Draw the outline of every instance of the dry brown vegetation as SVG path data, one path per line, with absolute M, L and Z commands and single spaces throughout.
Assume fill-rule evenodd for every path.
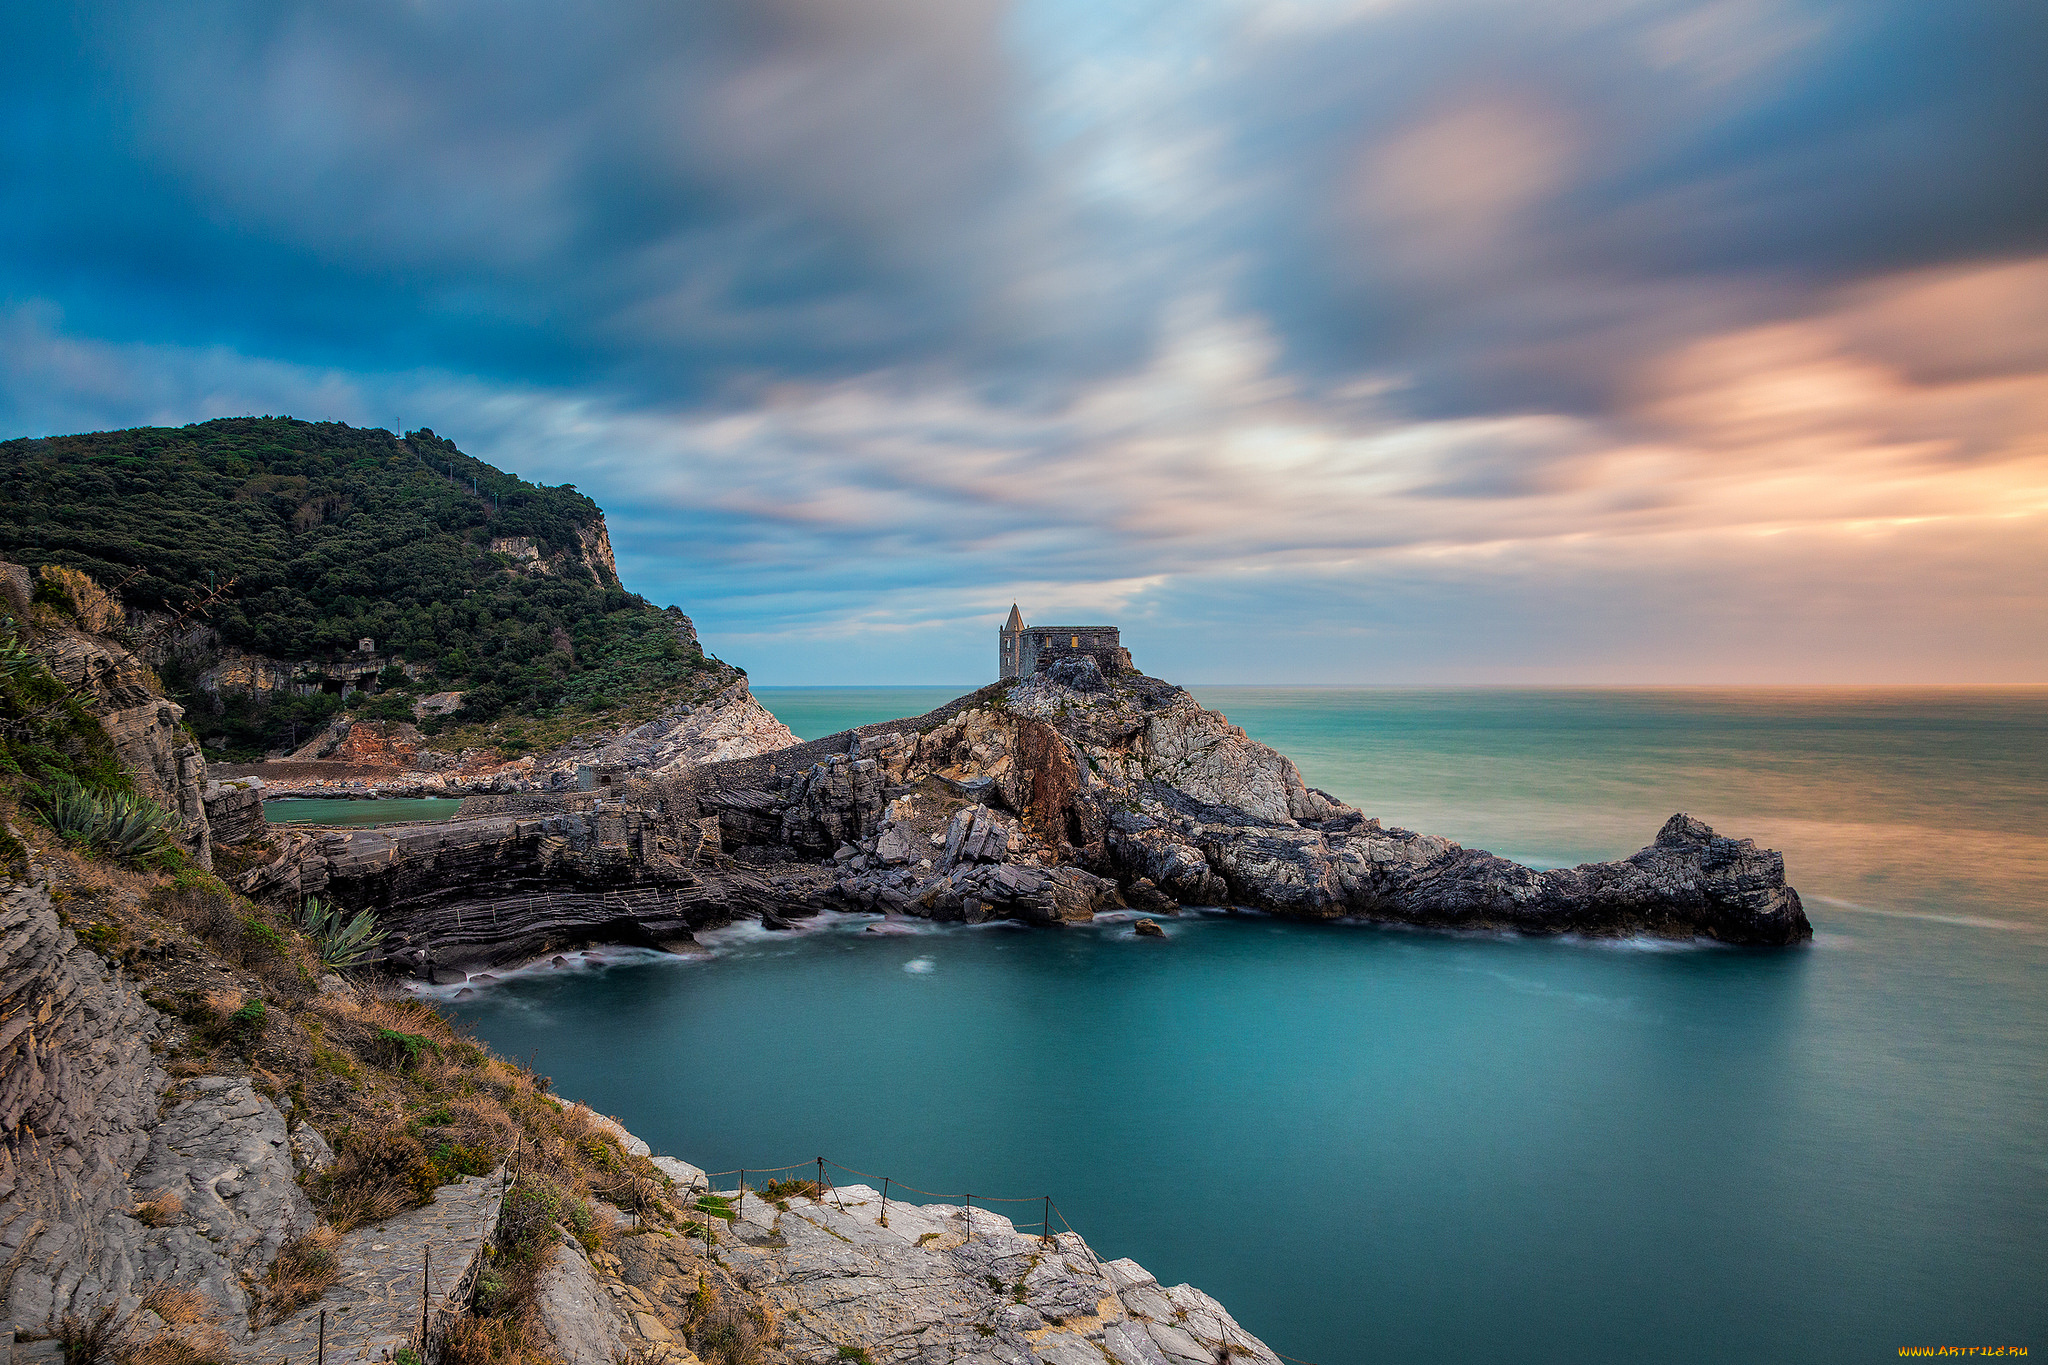
M 171 1023 L 160 1046 L 172 1075 L 244 1075 L 328 1140 L 337 1159 L 305 1185 L 325 1225 L 287 1248 L 252 1287 L 259 1322 L 276 1321 L 317 1298 L 336 1275 L 335 1234 L 424 1203 L 437 1185 L 512 1165 L 518 1174 L 470 1315 L 450 1324 L 442 1358 L 453 1365 L 542 1365 L 553 1346 L 538 1328 L 534 1290 L 564 1231 L 599 1252 L 609 1232 L 596 1200 L 636 1212 L 651 1226 L 678 1224 L 668 1180 L 644 1158 L 629 1158 L 596 1115 L 552 1097 L 547 1079 L 493 1055 L 427 1004 L 370 980 L 323 992 L 314 955 L 283 907 L 256 906 L 212 875 L 189 869 L 175 876 L 116 868 L 54 845 L 35 854 L 52 875 L 53 899 L 85 944 L 120 966 Z M 168 1329 L 146 1338 L 92 1321 L 71 1324 L 82 1354 L 69 1365 L 196 1365 L 221 1358 L 225 1343 L 171 1287 L 157 1287 L 147 1302 Z M 135 1216 L 157 1227 L 181 1214 L 175 1194 L 164 1192 L 138 1204 Z
M 163 1190 L 140 1202 L 132 1209 L 132 1214 L 138 1221 L 151 1228 L 162 1228 L 174 1223 L 183 1211 L 182 1199 L 173 1191 Z
M 339 1237 L 332 1227 L 323 1227 L 293 1241 L 282 1248 L 267 1270 L 258 1295 L 260 1320 L 274 1323 L 282 1320 L 317 1298 L 339 1278 L 340 1264 L 334 1249 Z

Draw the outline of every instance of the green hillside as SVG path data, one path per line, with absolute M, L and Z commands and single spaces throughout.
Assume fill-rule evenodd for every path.
M 475 459 L 425 428 L 401 440 L 384 430 L 265 417 L 0 442 L 0 559 L 80 568 L 135 608 L 174 615 L 203 602 L 212 585 L 234 582 L 203 614 L 224 645 L 292 663 L 337 658 L 364 637 L 434 675 L 416 686 L 388 675 L 390 694 L 356 701 L 376 715 L 409 716 L 408 689 L 461 688 L 468 693 L 461 723 L 533 717 L 549 735 L 579 727 L 570 722 L 722 682 L 734 672 L 680 638 L 678 614 L 658 608 L 582 563 L 577 527 L 594 527 L 602 512 L 573 486 L 541 487 Z M 236 756 L 277 745 L 334 712 L 334 698 L 288 698 L 264 707 L 236 698 L 219 707 L 191 691 L 191 679 L 211 660 L 186 654 L 164 662 L 165 680 L 206 733 L 225 733 Z M 488 547 L 493 538 L 532 537 L 556 573 L 522 573 Z

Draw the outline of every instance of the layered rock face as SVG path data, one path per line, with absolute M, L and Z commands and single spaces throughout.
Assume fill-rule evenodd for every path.
M 0 1134 L 0 1259 L 11 1267 L 0 1303 L 10 1322 L 29 1326 L 57 1322 L 67 1313 L 88 1312 L 107 1295 L 118 1301 L 135 1283 L 143 1228 L 131 1218 L 127 1174 L 149 1149 L 148 1131 L 169 1078 L 150 1051 L 160 1017 L 59 924 L 44 885 L 6 884 L 0 891 L 0 1005 Z
M 39 652 L 54 675 L 83 699 L 99 720 L 140 792 L 180 817 L 183 827 L 182 843 L 202 867 L 211 867 L 211 838 L 205 801 L 207 770 L 201 750 L 181 725 L 184 709 L 163 698 L 149 669 L 129 651 L 102 637 L 73 630 L 59 630 L 40 646 Z
M 307 1127 L 288 1134 L 286 1117 L 244 1077 L 196 1077 L 173 1085 L 151 1049 L 166 1021 L 59 923 L 42 883 L 0 886 L 0 1254 L 9 1271 L 0 1284 L 0 1310 L 9 1322 L 33 1331 L 53 1331 L 67 1315 L 88 1319 L 104 1307 L 126 1320 L 152 1286 L 173 1285 L 195 1292 L 231 1340 L 248 1334 L 248 1281 L 258 1277 L 284 1244 L 314 1227 L 313 1211 L 297 1176 L 325 1154 L 325 1143 Z M 153 1199 L 164 1212 L 151 1225 L 136 1217 L 137 1205 Z
M 460 980 L 469 972 L 602 942 L 669 948 L 690 944 L 695 929 L 766 915 L 812 912 L 824 904 L 825 879 L 809 868 L 765 870 L 736 867 L 702 847 L 694 829 L 677 830 L 652 812 L 609 802 L 597 809 L 540 814 L 504 814 L 370 830 L 327 831 L 292 835 L 278 860 L 247 873 L 241 887 L 251 895 L 292 900 L 316 894 L 351 910 L 374 909 L 386 931 L 392 966 L 438 980 Z
M 264 836 L 268 828 L 263 808 L 265 796 L 264 783 L 258 778 L 209 780 L 203 789 L 203 799 L 213 842 L 219 846 L 231 846 Z

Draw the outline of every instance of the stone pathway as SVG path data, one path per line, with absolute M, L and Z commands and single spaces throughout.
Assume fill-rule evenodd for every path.
M 411 1341 L 422 1316 L 422 1264 L 431 1248 L 431 1305 L 445 1307 L 467 1288 L 470 1273 L 495 1226 L 505 1184 L 502 1172 L 439 1187 L 433 1203 L 343 1235 L 337 1247 L 342 1277 L 321 1298 L 284 1321 L 254 1334 L 232 1357 L 240 1365 L 314 1365 L 321 1312 L 327 1313 L 325 1360 L 330 1365 L 386 1360 Z

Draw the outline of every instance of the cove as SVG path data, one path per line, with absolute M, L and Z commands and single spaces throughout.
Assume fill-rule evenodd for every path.
M 515 979 L 458 1010 L 493 1045 L 556 1076 L 563 1090 L 625 1120 L 656 1147 L 717 1170 L 828 1159 L 933 1191 L 1053 1198 L 1104 1255 L 1131 1255 L 1166 1279 L 1207 1285 L 1274 1348 L 1315 1361 L 1868 1359 L 1922 1336 L 2028 1338 L 2041 1323 L 2039 1230 L 2048 1216 L 2037 1143 L 2045 1096 L 2028 1020 L 1986 1014 L 1983 993 L 1943 971 L 1942 940 L 1976 930 L 1879 919 L 1852 941 L 1800 954 L 1473 938 L 1215 916 L 1171 922 L 1166 942 L 1136 940 L 1125 923 L 1057 933 L 982 928 L 877 936 L 844 922 L 790 936 L 734 929 L 713 958 L 543 972 Z M 1871 989 L 1870 947 L 1929 958 L 1925 968 Z M 1951 1064 L 1930 1070 L 1911 1063 L 1931 1049 Z
M 747 924 L 712 935 L 695 961 L 616 953 L 513 975 L 451 1008 L 485 1038 L 670 1152 L 713 1170 L 830 1160 L 950 1195 L 1051 1196 L 1104 1256 L 1131 1255 L 1166 1281 L 1200 1284 L 1278 1351 L 1322 1365 L 1417 1361 L 1871 1361 L 1913 1344 L 2048 1342 L 2048 989 L 2048 923 L 2038 811 L 2048 807 L 2048 698 L 2042 694 L 1216 690 L 1202 698 L 1296 757 L 1311 781 L 1395 821 L 1552 864 L 1632 852 L 1672 810 L 1687 809 L 1783 849 L 1817 927 L 1813 945 L 1787 951 L 1470 936 L 1205 914 L 1166 921 L 1167 941 L 1136 940 L 1127 921 L 1058 931 L 918 926 L 883 935 L 851 916 L 776 935 Z M 881 715 L 915 713 L 919 697 L 875 700 Z M 818 696 L 819 725 L 849 723 Z

